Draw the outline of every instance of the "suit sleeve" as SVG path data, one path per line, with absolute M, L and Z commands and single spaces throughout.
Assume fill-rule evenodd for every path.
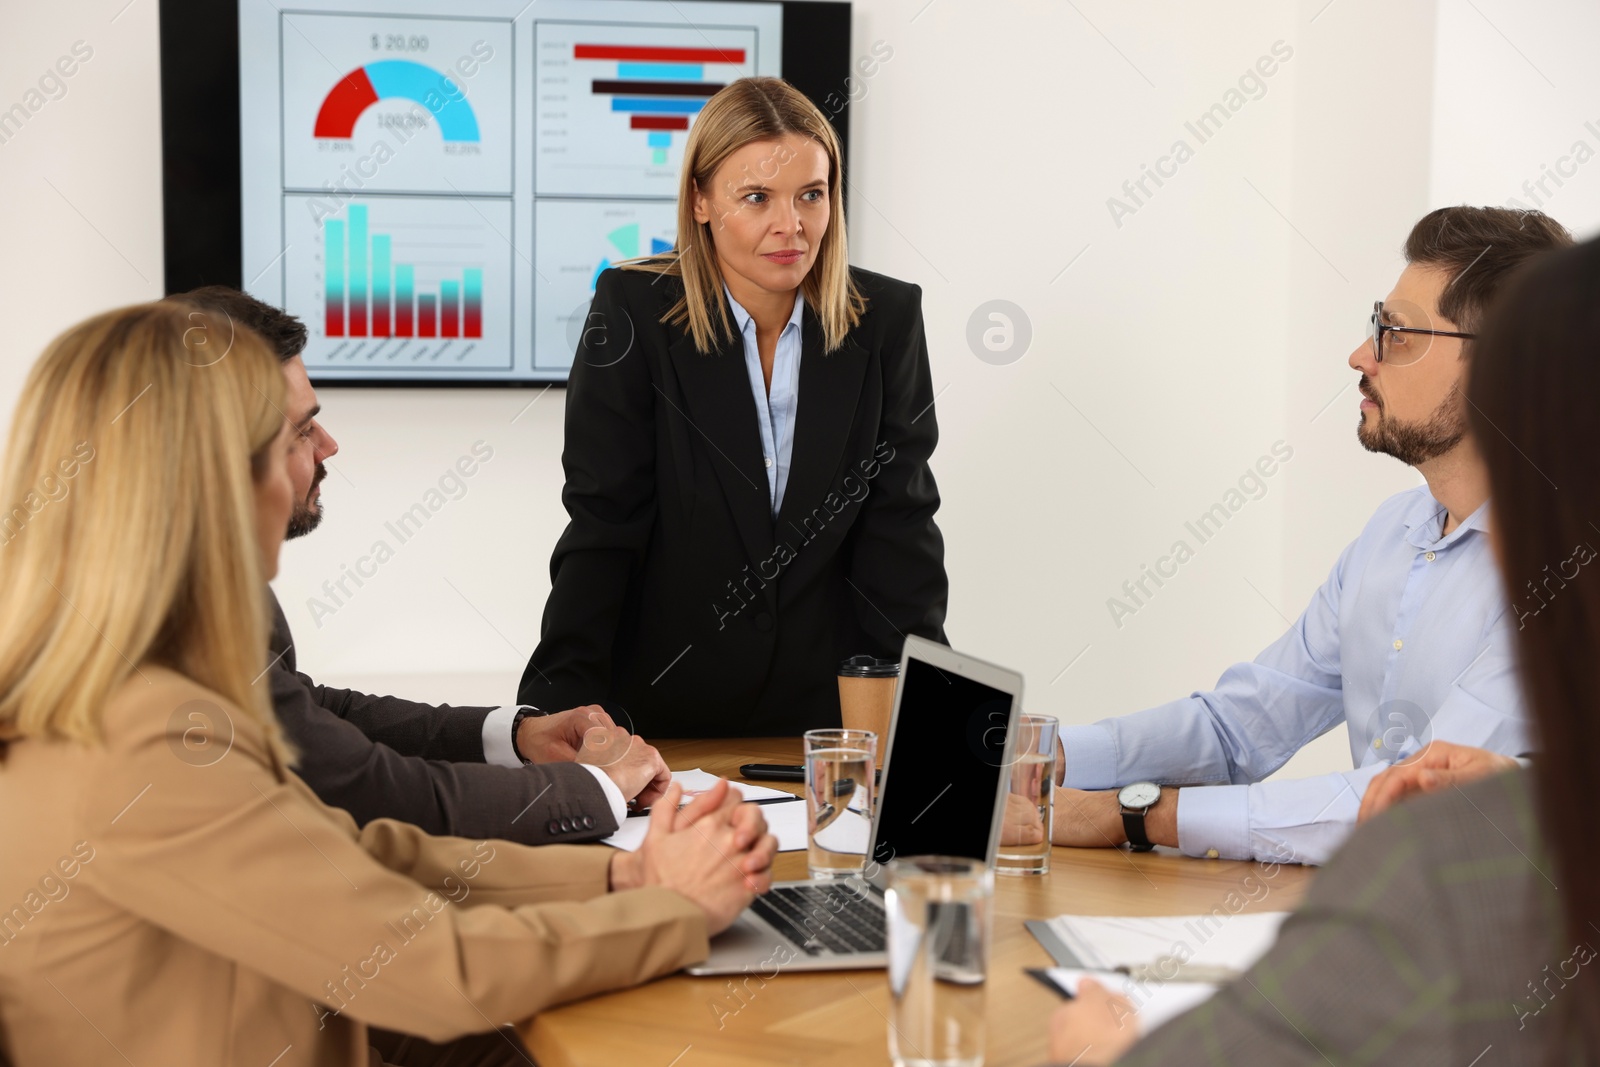
M 848 570 L 858 623 L 880 657 L 898 658 L 906 635 L 913 634 L 940 642 L 946 641 L 943 626 L 949 594 L 942 535 L 933 518 L 941 500 L 928 462 L 938 439 L 932 382 L 921 308 L 921 288 L 913 285 L 905 318 L 887 326 L 882 351 L 884 397 L 880 437 L 873 457 L 877 467 L 861 518 L 852 532 L 853 544 Z
M 227 755 L 205 767 L 173 759 L 164 715 L 149 715 L 143 738 L 104 762 L 88 798 L 90 811 L 124 812 L 96 827 L 97 862 L 84 870 L 98 893 L 177 936 L 305 995 L 319 1011 L 441 1042 L 529 1016 L 548 1006 L 647 980 L 704 957 L 708 945 L 703 914 L 683 896 L 660 888 L 607 893 L 609 850 L 556 847 L 534 851 L 511 843 L 430 836 L 414 826 L 379 819 L 358 833 L 348 817 L 324 807 L 296 778 L 271 774 L 257 727 L 233 708 L 234 732 Z M 355 996 L 339 992 L 352 973 L 366 975 Z M 149 785 L 137 804 L 128 808 L 125 797 Z
M 552 763 L 513 768 L 474 762 L 453 762 L 406 755 L 366 735 L 358 726 L 320 705 L 316 688 L 303 676 L 276 665 L 269 671 L 275 710 L 285 732 L 299 753 L 296 771 L 326 804 L 347 810 L 360 826 L 383 816 L 412 823 L 426 832 L 478 838 L 497 838 L 532 844 L 594 840 L 614 832 L 617 823 L 604 791 L 591 774 L 578 764 Z
M 482 762 L 484 758 L 482 735 L 483 723 L 492 708 L 424 704 L 390 696 L 380 696 L 320 685 L 301 672 L 297 676 L 316 704 L 351 723 L 372 740 L 387 745 L 402 755 L 452 761 Z
M 656 512 L 654 387 L 645 357 L 637 348 L 641 324 L 624 299 L 617 268 L 602 273 L 569 378 L 565 414 L 563 503 L 570 519 L 551 556 L 551 589 L 543 617 L 540 643 L 524 672 L 517 696 L 520 702 L 546 708 L 567 708 L 596 702 L 608 694 L 614 638 L 631 580 L 641 568 Z
M 1445 1067 L 1470 1061 L 1479 1048 L 1466 1051 L 1457 1039 L 1465 1025 L 1489 1018 L 1482 1006 L 1461 1003 L 1464 926 L 1517 912 L 1496 909 L 1509 904 L 1504 885 L 1526 877 L 1527 857 L 1487 826 L 1477 808 L 1454 802 L 1453 824 L 1440 825 L 1438 796 L 1427 819 L 1416 819 L 1422 801 L 1407 802 L 1359 829 L 1311 885 L 1303 905 L 1286 920 L 1273 947 L 1250 970 L 1199 1007 L 1157 1029 L 1118 1062 L 1119 1066 L 1225 1064 L 1235 1067 L 1383 1063 Z M 1466 846 L 1467 834 L 1486 835 L 1489 845 Z M 1496 1002 L 1493 1011 L 1510 1016 L 1516 1005 Z M 1251 894 L 1268 891 L 1253 872 Z M 1487 782 L 1482 789 L 1504 788 Z

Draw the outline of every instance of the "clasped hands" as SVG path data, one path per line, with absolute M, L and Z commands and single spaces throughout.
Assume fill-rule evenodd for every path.
M 587 705 L 554 714 L 524 717 L 517 731 L 516 746 L 523 757 L 536 763 L 557 762 L 576 762 L 591 765 L 603 771 L 618 787 L 625 798 L 641 807 L 651 806 L 664 795 L 671 778 L 670 771 L 656 748 L 616 724 L 606 711 L 598 705 Z

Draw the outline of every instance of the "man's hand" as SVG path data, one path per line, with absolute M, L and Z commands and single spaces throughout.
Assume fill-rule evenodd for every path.
M 616 853 L 611 864 L 611 889 L 620 890 L 655 885 L 673 889 L 697 904 L 705 913 L 710 935 L 727 928 L 758 893 L 764 893 L 771 885 L 771 865 L 777 851 L 777 839 L 766 831 L 764 818 L 756 805 L 742 804 L 739 795 L 723 780 L 679 811 L 681 787 L 674 782 L 651 811 L 648 834 L 638 853 Z
M 588 705 L 549 715 L 530 715 L 522 720 L 514 740 L 521 757 L 536 763 L 557 762 L 569 762 L 577 760 L 587 731 L 595 727 L 610 728 L 616 726 L 610 716 L 598 705 Z
M 657 750 L 623 728 L 612 725 L 593 725 L 585 732 L 576 762 L 596 766 L 609 776 L 628 800 L 636 800 L 640 807 L 653 806 L 664 794 L 671 779 L 671 772 Z
M 1358 814 L 1358 822 L 1363 822 L 1415 794 L 1433 792 L 1455 785 L 1462 785 L 1519 766 L 1513 758 L 1478 748 L 1435 740 L 1420 753 L 1381 772 L 1368 783 Z
M 1127 998 L 1110 992 L 1092 979 L 1084 978 L 1079 982 L 1075 998 L 1058 1007 L 1050 1018 L 1050 1054 L 1052 1062 L 1073 1064 L 1081 1067 L 1100 1067 L 1112 1063 L 1136 1043 L 1140 1035 L 1135 1008 Z
M 1001 845 L 1006 846 L 1034 845 L 1043 842 L 1044 829 L 1037 805 L 1031 803 L 1021 794 L 1008 791 L 1003 819 Z

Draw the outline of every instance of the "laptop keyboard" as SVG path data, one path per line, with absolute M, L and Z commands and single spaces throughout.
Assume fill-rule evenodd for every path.
M 777 887 L 755 899 L 752 905 L 754 911 L 809 955 L 815 956 L 827 952 L 846 954 L 883 951 L 886 947 L 885 912 L 881 901 L 873 891 L 862 883 L 852 882 L 844 884 Z

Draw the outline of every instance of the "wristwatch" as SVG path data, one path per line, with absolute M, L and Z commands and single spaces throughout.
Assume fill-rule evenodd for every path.
M 1156 804 L 1161 794 L 1161 786 L 1151 782 L 1142 782 L 1127 785 L 1119 791 L 1118 796 L 1124 829 L 1132 852 L 1149 852 L 1155 847 L 1145 832 L 1145 817 L 1148 810 Z
M 530 706 L 524 705 L 519 708 L 512 721 L 512 741 L 513 751 L 525 766 L 533 762 L 522 754 L 520 749 L 517 745 L 517 739 L 521 723 L 524 719 L 542 715 L 539 710 Z

